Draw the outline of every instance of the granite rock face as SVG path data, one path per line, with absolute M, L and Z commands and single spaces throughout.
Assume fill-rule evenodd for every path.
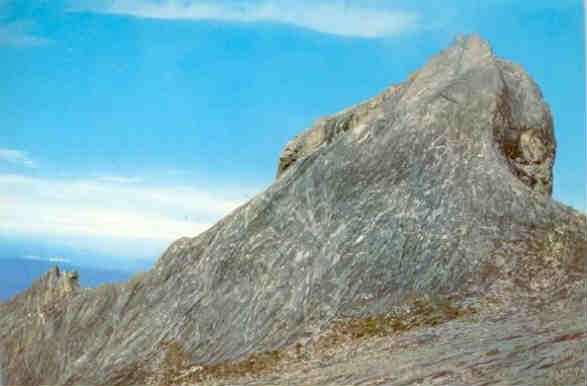
M 183 238 L 172 244 L 151 271 L 136 276 L 128 282 L 90 290 L 49 285 L 45 276 L 25 292 L 0 305 L 0 363 L 7 385 L 71 384 L 126 385 L 144 383 L 157 369 L 171 344 L 180 349 L 190 363 L 209 365 L 283 347 L 306 333 L 309 325 L 318 329 L 335 317 L 359 317 L 380 314 L 412 293 L 463 294 L 467 296 L 504 289 L 529 292 L 555 290 L 559 284 L 583 279 L 586 259 L 585 216 L 550 199 L 555 144 L 551 114 L 536 84 L 521 67 L 494 56 L 488 43 L 476 36 L 460 38 L 402 83 L 389 88 L 381 96 L 320 121 L 287 145 L 278 164 L 278 179 L 264 191 L 195 238 Z M 33 314 L 47 296 L 40 288 L 59 288 L 58 295 L 50 295 L 51 310 L 41 320 Z
M 552 120 L 548 106 L 543 102 L 540 90 L 525 71 L 518 65 L 493 57 L 493 65 L 499 72 L 491 75 L 500 77 L 500 89 L 501 97 L 495 110 L 496 120 L 501 120 L 494 133 L 494 139 L 501 148 L 515 174 L 525 183 L 536 191 L 552 194 L 552 170 L 555 153 L 555 141 Z M 377 97 L 329 117 L 321 118 L 309 129 L 297 136 L 288 143 L 280 156 L 277 175 L 278 177 L 295 162 L 312 154 L 322 147 L 330 144 L 340 135 L 348 131 L 359 132 L 365 129 L 371 121 L 385 116 L 384 105 L 389 112 L 393 100 L 401 99 L 406 88 L 422 90 L 422 83 L 431 81 L 426 74 L 432 71 L 436 77 L 439 71 L 448 71 L 442 79 L 433 80 L 443 82 L 434 85 L 436 94 L 426 96 L 430 98 L 442 98 L 447 102 L 466 104 L 469 96 L 467 86 L 463 86 L 463 75 L 469 71 L 465 66 L 481 64 L 473 62 L 468 63 L 472 58 L 466 56 L 476 56 L 478 60 L 485 56 L 492 56 L 491 49 L 488 44 L 476 38 L 466 40 L 462 37 L 457 37 L 457 44 L 462 46 L 462 53 L 453 51 L 449 57 L 439 56 L 429 63 L 426 68 L 413 74 L 405 84 L 390 87 Z M 451 61 L 453 65 L 464 64 L 465 68 L 442 68 L 449 65 L 445 60 Z M 427 102 L 425 98 L 415 101 L 419 104 Z M 451 74 L 450 70 L 461 72 L 457 74 Z
M 382 114 L 382 104 L 399 91 L 398 87 L 392 86 L 376 97 L 338 113 L 331 117 L 324 117 L 320 119 L 309 129 L 301 133 L 289 142 L 280 155 L 278 166 L 277 177 L 278 177 L 297 160 L 309 156 L 321 147 L 329 144 L 335 140 L 339 135 L 352 130 L 360 130 L 364 128 L 367 122 L 367 119 L 375 114 Z

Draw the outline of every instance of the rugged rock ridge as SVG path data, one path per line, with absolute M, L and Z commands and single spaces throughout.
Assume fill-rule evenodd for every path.
M 313 124 L 312 127 L 296 136 L 286 145 L 279 158 L 277 178 L 296 161 L 310 155 L 316 151 L 321 147 L 329 144 L 341 134 L 351 131 L 359 132 L 367 126 L 369 118 L 373 116 L 382 114 L 382 104 L 401 90 L 400 86 L 391 86 L 381 94 L 367 101 L 351 107 L 330 117 L 323 117 Z
M 74 271 L 72 272 L 62 271 L 56 266 L 48 271 L 40 278 L 25 292 L 16 296 L 7 302 L 19 302 L 25 306 L 21 311 L 26 311 L 27 316 L 36 317 L 38 323 L 42 324 L 45 323 L 47 314 L 59 302 L 63 299 L 74 295 L 81 290 L 79 283 L 78 273 Z
M 540 90 L 521 66 L 498 58 L 494 58 L 494 65 L 498 67 L 502 83 L 502 100 L 496 111 L 501 121 L 494 135 L 515 174 L 526 184 L 536 190 L 550 195 L 552 191 L 552 170 L 556 147 L 551 116 L 547 105 L 543 102 Z M 331 116 L 319 119 L 312 127 L 298 135 L 288 143 L 279 158 L 277 175 L 278 177 L 297 160 L 309 156 L 320 148 L 329 144 L 342 134 L 352 130 L 356 135 L 366 128 L 373 120 L 384 118 L 384 103 L 395 98 L 401 97 L 406 88 L 410 87 L 415 80 L 427 81 L 426 71 L 422 70 L 411 75 L 406 83 L 392 86 L 376 97 Z M 488 44 L 474 37 L 467 40 L 462 36 L 458 36 L 457 43 L 463 56 L 457 60 L 466 65 L 470 59 L 464 56 L 492 56 L 491 49 Z M 454 77 L 451 84 L 444 84 L 435 96 L 457 104 L 467 102 L 467 91 L 459 90 L 459 83 L 467 80 Z M 437 57 L 435 72 L 442 66 L 441 57 Z M 461 68 L 457 71 L 467 72 L 467 68 Z M 435 61 L 431 61 L 427 67 L 433 66 Z
M 280 160 L 277 180 L 263 192 L 197 237 L 180 239 L 169 247 L 153 269 L 123 284 L 70 292 L 54 301 L 54 310 L 42 323 L 25 321 L 23 310 L 43 297 L 32 289 L 0 305 L 0 366 L 9 385 L 70 384 L 128 385 L 142 383 L 156 372 L 170 345 L 180 350 L 191 364 L 213 364 L 279 348 L 336 317 L 350 317 L 380 314 L 412 293 L 463 294 L 467 296 L 501 290 L 548 293 L 569 282 L 580 280 L 585 270 L 585 216 L 549 198 L 555 147 L 551 114 L 537 86 L 521 67 L 494 56 L 488 43 L 476 36 L 460 38 L 404 82 L 389 89 L 381 96 L 319 122 L 288 144 Z
M 47 333 L 51 334 L 46 328 L 53 329 L 52 322 L 53 318 L 61 312 L 60 304 L 72 298 L 82 290 L 79 284 L 78 272 L 61 271 L 58 267 L 53 267 L 36 281 L 32 285 L 28 290 L 15 296 L 0 306 L 0 320 L 2 320 L 2 328 L 0 332 L 0 341 L 7 344 L 0 346 L 0 357 L 3 361 L 2 368 L 8 371 L 8 376 L 11 369 L 24 367 L 33 368 L 42 373 L 54 371 L 53 367 L 60 359 L 46 356 L 34 362 L 22 363 L 19 354 L 25 352 L 30 346 L 34 346 L 38 339 L 44 339 Z M 25 378 L 14 384 L 9 376 L 6 382 L 0 381 L 1 385 L 25 385 L 34 380 Z M 23 331 L 29 331 L 26 335 L 13 335 Z

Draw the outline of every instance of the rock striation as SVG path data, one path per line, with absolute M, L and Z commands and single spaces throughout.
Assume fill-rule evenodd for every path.
M 170 357 L 170 347 L 187 363 L 209 366 L 284 347 L 337 318 L 359 318 L 382 314 L 412 294 L 473 297 L 488 293 L 549 294 L 584 278 L 587 248 L 585 215 L 551 199 L 555 142 L 552 117 L 539 89 L 522 67 L 495 56 L 489 44 L 477 36 L 461 37 L 402 83 L 387 89 L 382 95 L 318 122 L 287 144 L 278 163 L 278 178 L 264 191 L 195 238 L 183 238 L 172 244 L 152 269 L 124 283 L 82 290 L 57 272 L 47 274 L 25 292 L 0 305 L 0 363 L 7 385 L 71 384 L 116 385 L 141 384 L 153 379 Z M 52 308 L 40 318 L 33 315 L 48 298 Z
M 280 156 L 278 165 L 277 178 L 295 162 L 310 155 L 316 151 L 321 147 L 329 144 L 335 140 L 339 135 L 349 131 L 360 131 L 366 127 L 367 119 L 374 115 L 382 113 L 382 104 L 391 97 L 398 92 L 400 88 L 396 86 L 392 86 L 379 95 L 369 100 L 338 113 L 331 117 L 324 117 L 318 120 L 312 127 L 293 138 L 285 147 Z

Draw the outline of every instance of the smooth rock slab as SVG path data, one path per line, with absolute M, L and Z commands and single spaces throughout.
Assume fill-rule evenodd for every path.
M 46 295 L 53 287 L 43 278 L 23 293 L 0 305 L 0 364 L 9 385 L 70 384 L 136 385 L 160 371 L 169 347 L 178 347 L 190 363 L 206 365 L 243 358 L 252 353 L 278 349 L 299 338 L 308 322 L 320 330 L 335 316 L 363 316 L 381 313 L 411 293 L 485 293 L 490 288 L 514 291 L 543 291 L 583 277 L 585 270 L 585 216 L 551 199 L 552 167 L 555 151 L 552 118 L 539 89 L 521 67 L 494 56 L 488 43 L 476 36 L 458 39 L 403 83 L 392 87 L 382 96 L 316 125 L 294 149 L 301 149 L 271 186 L 202 234 L 174 242 L 152 270 L 122 284 L 57 292 L 60 296 Z

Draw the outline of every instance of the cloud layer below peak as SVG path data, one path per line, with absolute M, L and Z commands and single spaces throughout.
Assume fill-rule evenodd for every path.
M 266 1 L 262 2 L 226 2 L 188 1 L 168 0 L 164 1 L 142 0 L 111 0 L 102 2 L 87 1 L 70 8 L 74 12 L 91 12 L 130 16 L 140 18 L 179 20 L 209 20 L 250 23 L 257 22 L 268 22 L 292 25 L 324 33 L 349 37 L 372 38 L 397 35 L 414 30 L 418 26 L 419 17 L 416 13 L 397 10 L 372 8 L 346 4 L 339 2 L 311 2 L 307 1 L 291 2 Z
M 109 239 L 126 240 L 149 240 L 167 243 L 183 236 L 195 236 L 244 202 L 245 191 L 227 191 L 223 189 L 200 190 L 187 186 L 145 186 L 135 182 L 129 183 L 125 177 L 109 176 L 105 178 L 78 180 L 59 180 L 0 173 L 0 184 L 3 188 L 0 194 L 0 234 L 35 236 L 45 239 L 80 238 L 103 240 Z

